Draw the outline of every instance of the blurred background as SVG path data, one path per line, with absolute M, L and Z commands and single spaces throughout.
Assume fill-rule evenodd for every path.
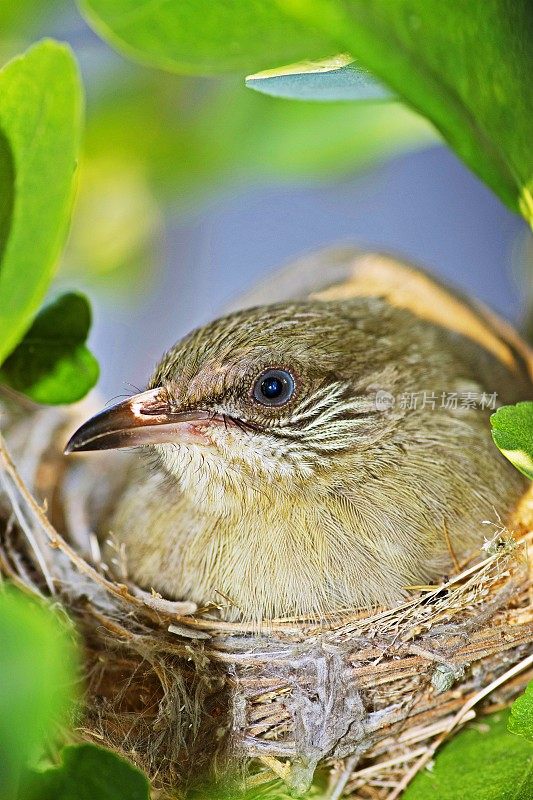
M 395 103 L 306 103 L 266 97 L 244 87 L 242 77 L 218 79 L 186 78 L 149 69 L 124 60 L 93 34 L 69 0 L 20 0 L 0 6 L 0 59 L 2 63 L 44 35 L 70 43 L 79 62 L 86 91 L 86 134 L 70 240 L 54 287 L 81 289 L 90 296 L 95 313 L 90 344 L 101 365 L 100 391 L 105 400 L 144 385 L 161 354 L 188 330 L 220 313 L 231 299 L 287 261 L 320 247 L 342 242 L 391 251 L 421 264 L 479 298 L 516 323 L 524 316 L 531 277 L 531 238 L 524 221 L 512 213 L 444 147 L 428 123 Z

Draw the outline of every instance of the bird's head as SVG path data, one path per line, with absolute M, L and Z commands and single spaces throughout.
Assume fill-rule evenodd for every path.
M 185 489 L 202 493 L 224 488 L 226 496 L 234 491 L 242 500 L 249 492 L 262 491 L 266 480 L 272 486 L 287 480 L 300 489 L 302 483 L 334 471 L 338 477 L 339 460 L 345 454 L 360 453 L 362 458 L 385 437 L 394 423 L 394 413 L 386 413 L 376 403 L 376 391 L 399 388 L 402 375 L 416 373 L 416 365 L 427 361 L 417 348 L 425 339 L 408 330 L 408 321 L 380 299 L 364 298 L 346 303 L 305 303 L 264 306 L 228 315 L 192 332 L 167 352 L 155 370 L 147 390 L 91 418 L 71 438 L 66 452 L 144 446 Z M 405 327 L 405 337 L 397 327 Z

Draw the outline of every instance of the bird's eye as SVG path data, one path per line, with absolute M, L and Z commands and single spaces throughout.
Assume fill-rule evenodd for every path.
M 268 369 L 259 375 L 254 384 L 252 393 L 255 400 L 263 405 L 270 406 L 280 406 L 285 404 L 293 397 L 295 390 L 295 382 L 293 377 L 288 371 L 279 369 Z

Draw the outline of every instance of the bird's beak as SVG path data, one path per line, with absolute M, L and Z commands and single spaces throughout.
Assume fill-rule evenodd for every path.
M 191 427 L 191 423 L 209 420 L 212 416 L 209 412 L 198 410 L 178 412 L 170 412 L 164 393 L 159 387 L 136 395 L 103 411 L 90 419 L 79 428 L 70 439 L 65 448 L 66 454 L 84 451 L 127 448 L 150 444 L 158 444 L 187 439 L 187 429 Z

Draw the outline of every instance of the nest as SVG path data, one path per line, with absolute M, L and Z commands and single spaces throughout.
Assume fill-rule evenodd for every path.
M 511 532 L 498 525 L 488 527 L 485 547 L 437 586 L 413 587 L 409 601 L 400 606 L 369 613 L 354 612 L 316 624 L 299 619 L 271 622 L 258 633 L 241 624 L 219 621 L 216 608 L 199 609 L 192 603 L 172 602 L 138 589 L 124 575 L 117 581 L 101 562 L 94 532 L 98 515 L 112 498 L 122 468 L 102 467 L 97 459 L 63 459 L 60 449 L 77 422 L 67 412 L 6 409 L 4 413 L 14 463 L 3 441 L 1 447 L 0 569 L 4 576 L 28 592 L 55 599 L 73 617 L 84 641 L 86 701 L 75 735 L 115 749 L 139 765 L 152 778 L 156 797 L 206 797 L 208 786 L 228 786 L 229 798 L 250 790 L 253 797 L 307 796 L 335 800 L 340 797 L 395 800 L 448 736 L 478 714 L 504 707 L 533 677 L 533 591 L 526 550 L 533 546 L 533 497 L 524 498 Z M 120 555 L 118 551 L 114 574 L 120 574 Z

